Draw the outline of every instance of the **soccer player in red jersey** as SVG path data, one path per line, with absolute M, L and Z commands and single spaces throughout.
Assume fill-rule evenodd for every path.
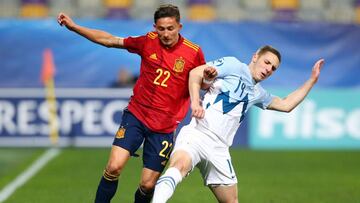
M 186 115 L 189 105 L 188 79 L 190 70 L 205 63 L 204 56 L 200 47 L 182 37 L 179 33 L 182 27 L 178 7 L 171 5 L 163 5 L 158 8 L 154 14 L 154 27 L 155 31 L 139 37 L 129 37 L 125 38 L 114 36 L 104 31 L 91 29 L 78 25 L 68 16 L 62 12 L 58 16 L 58 23 L 91 41 L 107 47 L 112 47 L 124 49 L 141 56 L 140 75 L 134 87 L 132 96 L 128 106 L 123 112 L 122 121 L 114 139 L 110 156 L 97 190 L 95 201 L 101 203 L 109 202 L 116 193 L 118 178 L 130 157 L 134 155 L 143 142 L 143 167 L 140 184 L 135 194 L 135 202 L 151 202 L 155 185 L 169 158 L 170 153 L 173 147 L 173 138 L 175 129 Z M 215 76 L 216 70 L 206 69 L 203 76 L 209 79 Z M 203 84 L 203 88 L 210 84 Z

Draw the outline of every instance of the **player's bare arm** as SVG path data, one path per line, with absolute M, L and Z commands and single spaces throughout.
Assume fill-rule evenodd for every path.
M 320 59 L 314 64 L 310 78 L 299 88 L 284 98 L 275 97 L 271 103 L 268 107 L 268 109 L 273 110 L 285 112 L 290 112 L 299 104 L 300 104 L 307 95 L 311 89 L 316 83 L 319 77 L 321 69 L 322 68 L 324 63 L 324 59 Z
M 64 26 L 68 29 L 86 38 L 91 41 L 104 46 L 109 47 L 120 48 L 124 48 L 124 39 L 120 37 L 114 36 L 107 32 L 99 30 L 92 29 L 78 25 L 69 16 L 64 13 L 59 13 L 58 17 L 57 18 L 58 23 L 62 26 Z
M 191 109 L 192 111 L 191 116 L 198 118 L 203 118 L 205 113 L 205 112 L 201 105 L 200 95 L 201 83 L 202 85 L 203 72 L 205 68 L 208 65 L 201 65 L 203 66 L 199 66 L 194 69 L 190 71 L 189 76 L 189 91 L 191 103 Z
M 191 71 L 190 73 L 189 80 L 189 90 L 191 102 L 192 116 L 198 118 L 203 118 L 205 114 L 205 112 L 202 106 L 201 107 L 200 93 L 200 89 L 205 89 L 209 88 L 212 83 L 217 75 L 217 73 L 216 69 L 212 67 L 205 64 L 206 65 L 199 66 Z

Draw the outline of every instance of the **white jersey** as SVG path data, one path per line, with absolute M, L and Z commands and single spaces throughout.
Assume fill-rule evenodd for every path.
M 207 64 L 217 69 L 218 75 L 215 81 L 206 94 L 205 94 L 202 105 L 205 110 L 205 117 L 201 119 L 192 118 L 191 125 L 196 125 L 195 128 L 204 132 L 210 131 L 208 135 L 220 140 L 227 146 L 231 146 L 236 132 L 244 118 L 245 115 L 249 108 L 254 105 L 264 109 L 271 103 L 273 96 L 263 89 L 260 84 L 255 82 L 251 76 L 249 67 L 234 57 L 226 57 L 213 61 L 207 63 Z

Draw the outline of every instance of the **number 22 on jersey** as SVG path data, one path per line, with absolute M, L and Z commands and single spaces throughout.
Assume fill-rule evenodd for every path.
M 154 80 L 153 83 L 156 85 L 163 86 L 161 87 L 166 87 L 168 86 L 166 82 L 167 82 L 170 77 L 171 74 L 170 71 L 161 69 L 162 68 L 159 68 L 156 70 L 157 76 Z

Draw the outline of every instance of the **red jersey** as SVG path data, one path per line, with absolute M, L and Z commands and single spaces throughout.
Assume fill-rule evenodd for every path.
M 138 37 L 129 37 L 124 40 L 124 46 L 129 52 L 136 53 L 141 56 L 141 65 L 140 74 L 133 90 L 133 95 L 130 99 L 128 107 L 129 111 L 133 114 L 149 128 L 153 131 L 161 133 L 169 133 L 174 131 L 179 123 L 184 119 L 189 107 L 189 101 L 188 79 L 190 70 L 205 63 L 204 55 L 200 47 L 194 44 L 180 35 L 179 40 L 173 47 L 167 48 L 161 44 L 156 32 L 149 32 L 147 35 Z

